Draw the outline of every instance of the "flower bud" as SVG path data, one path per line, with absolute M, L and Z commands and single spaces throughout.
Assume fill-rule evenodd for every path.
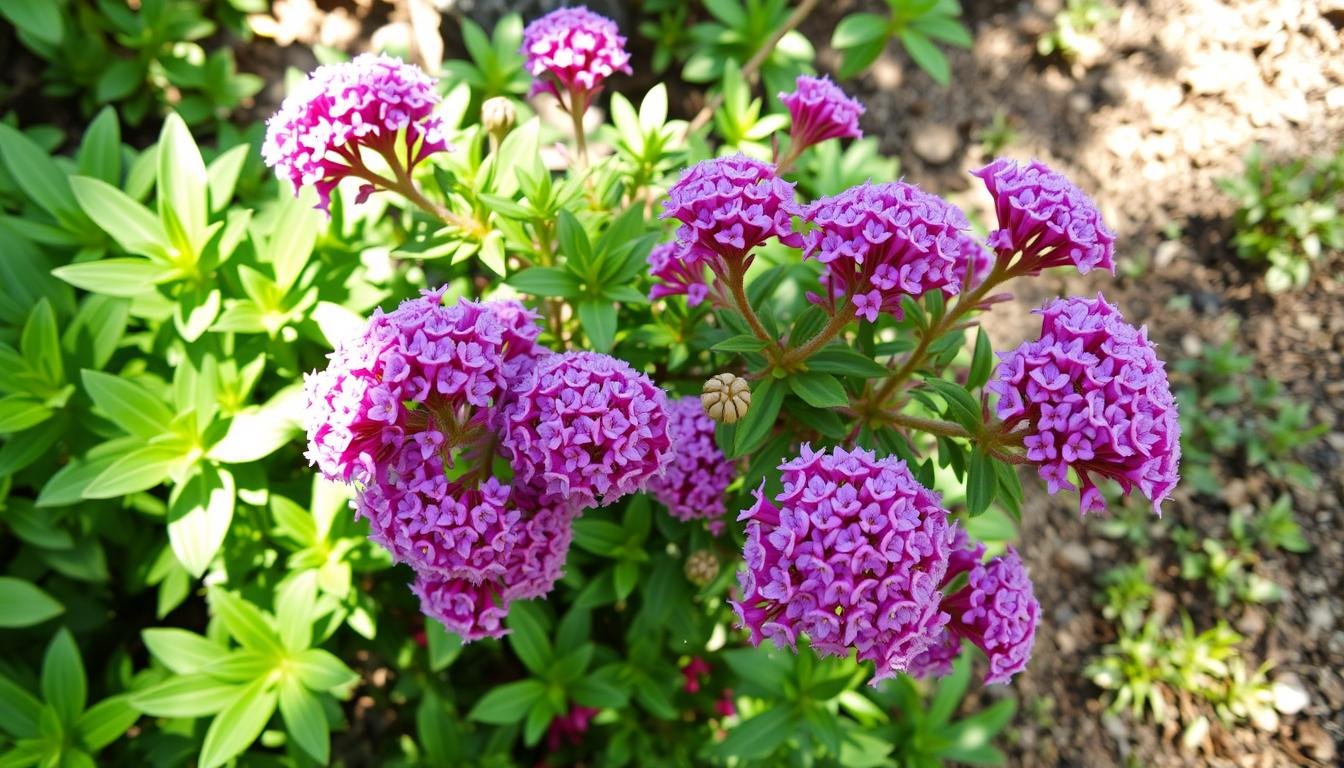
M 751 393 L 749 385 L 746 380 L 731 373 L 721 373 L 706 381 L 702 389 L 701 404 L 707 414 L 716 421 L 727 424 L 734 423 L 747 414 L 751 401 Z
M 481 106 L 481 124 L 496 142 L 501 141 L 515 125 L 517 117 L 516 109 L 512 101 L 505 97 L 496 96 L 486 100 Z
M 719 575 L 720 567 L 719 561 L 712 551 L 704 548 L 690 553 L 685 563 L 684 569 L 687 579 L 696 586 L 703 587 L 709 584 Z

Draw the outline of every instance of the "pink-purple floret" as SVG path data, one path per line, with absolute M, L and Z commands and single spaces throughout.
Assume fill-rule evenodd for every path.
M 1010 547 L 1004 555 L 992 558 L 988 562 L 975 564 L 969 571 L 966 585 L 946 598 L 943 605 L 951 616 L 948 626 L 949 634 L 967 639 L 983 651 L 990 665 L 984 681 L 988 684 L 1007 683 L 1013 675 L 1024 670 L 1029 662 L 1040 611 L 1026 568 L 1017 552 Z
M 673 401 L 668 408 L 673 457 L 662 476 L 652 478 L 647 489 L 677 519 L 685 521 L 703 519 L 708 521 L 711 531 L 719 532 L 723 525 L 722 518 L 726 512 L 725 492 L 736 476 L 733 465 L 718 447 L 714 439 L 715 423 L 704 411 L 697 397 L 685 397 Z
M 796 152 L 804 148 L 834 138 L 861 138 L 863 134 L 858 124 L 859 118 L 866 110 L 858 100 L 849 97 L 827 77 L 820 78 L 803 75 L 797 78 L 795 91 L 788 93 L 780 93 L 779 98 L 788 110 L 792 119 L 790 134 Z
M 674 255 L 695 260 L 705 258 L 713 270 L 720 261 L 740 263 L 751 251 L 773 237 L 792 247 L 799 247 L 802 241 L 792 228 L 791 218 L 796 210 L 793 185 L 779 178 L 770 164 L 741 155 L 705 160 L 688 169 L 669 190 L 662 217 L 681 221 L 676 240 L 686 249 Z
M 1005 260 L 1019 251 L 1022 255 L 1018 266 L 1023 274 L 1038 274 L 1042 269 L 1073 265 L 1084 275 L 1095 268 L 1114 273 L 1114 253 L 1115 233 L 1108 229 L 1094 201 L 1062 175 L 1035 160 L 1022 166 L 1009 159 L 998 159 L 989 165 L 972 173 L 982 179 L 994 200 L 999 228 L 989 235 L 988 244 Z
M 806 634 L 812 648 L 824 655 L 847 656 L 853 650 L 859 659 L 876 663 L 875 682 L 902 671 L 938 637 L 949 616 L 940 608 L 942 585 L 955 530 L 936 495 L 916 482 L 903 461 L 890 457 L 879 459 L 864 449 L 817 452 L 804 445 L 800 457 L 781 465 L 783 491 L 773 501 L 758 489 L 755 504 L 738 517 L 746 521 L 745 570 L 739 573 L 741 597 L 732 603 L 755 644 L 767 637 L 780 646 L 794 647 L 800 634 Z
M 624 47 L 626 41 L 613 21 L 582 7 L 558 9 L 529 23 L 525 29 L 521 52 L 525 58 L 525 69 L 534 78 L 531 90 L 532 95 L 547 93 L 566 99 L 576 93 L 582 100 L 582 104 L 569 106 L 582 110 L 608 77 L 618 72 L 631 74 L 630 57 Z
M 814 227 L 803 235 L 804 258 L 816 259 L 824 265 L 822 283 L 828 295 L 823 300 L 833 305 L 848 295 L 858 317 L 873 322 L 882 311 L 900 319 L 902 296 L 917 298 L 935 289 L 949 296 L 961 292 L 968 268 L 973 268 L 972 277 L 982 279 L 990 264 L 987 252 L 967 233 L 969 224 L 959 208 L 904 181 L 879 184 L 866 183 L 803 207 L 800 215 Z
M 705 276 L 705 264 L 703 258 L 694 257 L 687 248 L 678 243 L 663 243 L 653 247 L 647 259 L 650 275 L 658 280 L 650 289 L 649 299 L 654 300 L 675 295 L 685 295 L 689 306 L 694 307 L 704 302 L 710 293 Z
M 290 182 L 296 194 L 303 186 L 312 185 L 319 196 L 319 209 L 327 211 L 332 190 L 341 180 L 363 166 L 362 149 L 369 149 L 384 155 L 405 156 L 409 171 L 434 152 L 450 150 L 441 119 L 433 113 L 439 100 L 433 80 L 417 67 L 385 55 L 363 54 L 348 62 L 318 67 L 283 102 L 278 112 L 267 121 L 267 130 L 261 151 L 266 164 L 275 168 L 278 176 Z M 361 199 L 374 190 L 366 180 L 361 189 Z M 398 136 L 405 147 L 397 150 Z
M 1177 483 L 1180 457 L 1180 425 L 1165 369 L 1145 331 L 1126 323 L 1117 308 L 1098 298 L 1073 297 L 1055 300 L 1038 311 L 1043 317 L 1041 336 L 1002 356 L 995 379 L 986 388 L 999 394 L 997 413 L 1008 429 L 1022 431 L 1027 458 L 1037 464 L 1051 494 L 1074 487 L 1067 475 L 1072 468 L 1081 484 L 1080 506 L 1083 514 L 1104 511 L 1106 505 L 1094 476 L 1115 479 L 1127 495 L 1135 487 L 1151 502 L 1155 513 Z

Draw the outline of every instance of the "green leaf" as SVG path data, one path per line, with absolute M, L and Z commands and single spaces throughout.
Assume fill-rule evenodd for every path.
M 29 395 L 16 394 L 0 398 L 0 435 L 4 435 L 23 431 L 42 423 L 51 417 L 54 412 Z
M 1004 761 L 1002 753 L 991 745 L 994 739 L 1012 719 L 1016 709 L 1016 701 L 1010 698 L 1001 700 L 969 717 L 959 721 L 943 733 L 953 743 L 940 751 L 940 756 L 944 759 L 970 765 L 1001 765 Z
M 271 682 L 263 677 L 244 689 L 234 702 L 215 717 L 207 731 L 200 756 L 200 768 L 218 768 L 242 752 L 256 740 L 271 717 L 277 705 L 277 694 L 270 686 Z
M 207 172 L 208 180 L 207 187 L 211 211 L 217 213 L 226 209 L 233 195 L 237 180 L 243 166 L 251 152 L 251 146 L 247 144 L 240 144 L 220 154 L 208 165 Z
M 528 679 L 494 687 L 482 697 L 470 711 L 467 716 L 472 720 L 497 725 L 505 725 L 519 722 L 526 716 L 533 703 L 545 695 L 546 689 L 542 683 L 533 679 Z
M 153 717 L 176 718 L 191 718 L 209 715 L 222 711 L 237 700 L 243 687 L 235 683 L 223 681 L 204 673 L 172 677 L 158 684 L 129 693 L 129 703 L 138 710 Z
M 74 726 L 85 707 L 87 694 L 85 672 L 79 652 L 71 633 L 63 627 L 54 637 L 47 648 L 42 665 L 41 684 L 42 696 L 48 706 L 54 709 L 61 724 L 67 729 Z
M 806 361 L 808 369 L 812 371 L 866 378 L 883 376 L 889 373 L 888 369 L 870 358 L 843 346 L 832 345 L 819 350 Z
M 141 634 L 143 641 L 154 658 L 176 674 L 187 675 L 199 672 L 207 672 L 229 654 L 226 648 L 202 636 L 183 629 L 166 627 L 144 629 Z
M 608 352 L 614 343 L 617 326 L 617 314 L 615 306 L 608 300 L 588 300 L 579 303 L 577 309 L 579 319 L 592 349 L 599 352 Z
M 711 754 L 724 757 L 735 757 L 742 760 L 753 760 L 767 758 L 786 742 L 794 733 L 799 723 L 797 715 L 789 706 L 775 706 L 740 723 L 729 731 L 726 739 L 712 747 Z
M 86 456 L 72 460 L 52 475 L 43 487 L 36 502 L 36 507 L 45 508 L 73 505 L 83 499 L 83 493 L 94 480 L 128 451 L 136 449 L 144 441 L 134 436 L 127 436 L 102 443 L 90 450 Z
M 999 482 L 994 460 L 989 457 L 980 447 L 976 447 L 971 454 L 967 477 L 967 513 L 973 517 L 983 513 L 994 499 Z
M 298 746 L 324 766 L 330 758 L 330 730 L 328 721 L 318 698 L 293 677 L 286 677 L 280 686 L 279 707 L 287 731 Z
M 172 230 L 170 223 L 174 218 L 180 225 L 193 258 L 199 256 L 207 238 L 208 217 L 207 196 L 209 180 L 204 162 L 185 122 L 175 113 L 169 113 L 165 119 L 159 138 L 158 163 L 158 202 L 160 219 L 165 222 L 165 229 Z
M 95 369 L 102 369 L 111 358 L 121 342 L 128 324 L 130 302 L 124 299 L 99 295 L 90 295 L 83 300 L 73 321 L 64 334 L 62 340 L 64 347 L 80 361 Z
M 245 648 L 265 654 L 281 654 L 284 649 L 275 630 L 260 609 L 239 595 L 217 588 L 211 588 L 209 595 L 209 601 L 217 616 L 223 623 L 229 634 Z
M 203 575 L 222 545 L 233 518 L 236 494 L 233 476 L 226 470 L 201 463 L 182 483 L 176 486 L 170 496 L 167 519 L 167 528 L 169 541 L 175 556 L 187 571 L 198 578 Z
M 715 351 L 734 353 L 744 353 L 759 352 L 765 348 L 766 343 L 752 334 L 741 334 L 724 340 L 710 348 Z
M 590 674 L 586 674 L 568 685 L 567 691 L 571 698 L 583 706 L 598 708 L 611 708 L 618 709 L 626 706 L 629 696 L 628 686 L 623 685 L 620 680 L 620 668 L 613 663 Z
M 64 27 L 59 6 L 51 0 L 6 0 L 0 7 L 0 14 L 6 18 L 20 31 L 46 44 L 54 46 L 60 43 L 64 34 Z
M 581 275 L 595 275 L 593 260 L 593 249 L 587 234 L 582 225 L 568 210 L 561 209 L 558 214 L 557 234 L 561 253 L 568 258 L 570 269 Z
M 879 15 L 871 13 L 855 13 L 844 17 L 836 26 L 832 34 L 831 45 L 837 49 L 844 49 L 885 37 L 887 26 L 887 20 Z
M 65 174 L 50 156 L 28 137 L 8 124 L 0 123 L 0 158 L 8 168 L 14 183 L 34 202 L 49 213 L 68 229 L 78 232 L 88 232 L 92 227 L 92 222 L 83 214 L 71 191 L 71 186 Z
M 235 413 L 228 424 L 228 429 L 223 438 L 208 449 L 207 457 L 225 463 L 245 463 L 264 458 L 288 443 L 296 436 L 302 434 L 302 425 L 296 419 L 296 415 L 301 415 L 304 404 L 303 388 L 300 383 L 281 390 L 259 408 L 251 407 Z
M 908 53 L 918 66 L 930 75 L 933 80 L 940 85 L 947 86 L 950 82 L 950 68 L 947 60 L 943 53 L 922 33 L 912 28 L 908 28 L 899 33 L 899 38 Z
M 776 378 L 765 378 L 757 385 L 752 394 L 752 403 L 746 415 L 735 424 L 735 439 L 731 458 L 743 455 L 752 451 L 767 438 L 775 423 L 784 400 L 785 388 Z
M 276 617 L 279 636 L 284 647 L 292 654 L 308 648 L 312 643 L 312 627 L 317 596 L 317 570 L 306 570 L 292 574 L 284 580 L 277 591 L 276 608 Z
M 32 308 L 22 332 L 20 343 L 20 349 L 23 356 L 34 370 L 42 373 L 46 381 L 54 385 L 60 385 L 64 379 L 64 369 L 55 314 L 48 299 L 44 297 Z
M 425 627 L 430 667 L 432 672 L 439 672 L 445 669 L 455 660 L 462 650 L 463 644 L 462 638 L 458 634 L 448 632 L 439 621 L 427 621 Z
M 82 176 L 71 176 L 69 182 L 74 195 L 85 213 L 126 252 L 165 260 L 171 251 L 165 229 L 149 210 L 116 187 L 98 178 Z
M 68 420 L 59 415 L 55 418 L 49 419 L 30 429 L 10 436 L 0 449 L 0 480 L 10 476 L 28 466 L 41 457 L 65 434 Z
M 547 635 L 547 627 L 539 608 L 535 602 L 521 601 L 511 606 L 506 622 L 510 632 L 508 639 L 510 647 L 527 668 L 537 675 L 542 675 L 547 671 L 554 657 L 554 652 Z
M 527 715 L 524 727 L 524 743 L 529 746 L 535 745 L 547 728 L 557 713 L 556 708 L 548 698 L 542 698 L 534 701 Z
M 621 527 L 610 522 L 591 517 L 576 519 L 573 524 L 574 542 L 578 546 L 595 554 L 611 557 L 618 555 L 628 538 L 627 532 Z
M 180 446 L 152 444 L 128 453 L 115 461 L 99 474 L 83 491 L 84 499 L 102 499 L 128 495 L 153 488 L 166 480 L 174 469 L 182 463 L 184 457 Z
M 976 342 L 966 385 L 968 389 L 974 390 L 982 386 L 987 382 L 991 372 L 992 364 L 992 350 L 988 335 L 982 326 L 977 331 Z
M 178 274 L 174 269 L 139 258 L 110 258 L 94 261 L 66 265 L 52 269 L 52 275 L 76 287 L 93 293 L 117 297 L 136 298 L 153 291 L 154 286 L 172 279 Z
M 127 696 L 116 696 L 101 701 L 83 713 L 76 724 L 76 735 L 89 750 L 96 752 L 119 738 L 138 720 L 140 713 L 130 705 Z
M 81 175 L 97 178 L 116 186 L 120 182 L 121 162 L 120 128 L 115 108 L 106 105 L 97 115 L 84 133 L 76 158 L 77 167 Z
M 981 423 L 980 418 L 980 408 L 972 396 L 961 386 L 955 383 L 942 379 L 931 377 L 924 380 L 925 386 L 937 393 L 947 404 L 947 412 L 949 416 L 972 432 L 978 431 Z
M 930 14 L 917 19 L 911 22 L 910 26 L 929 37 L 953 45 L 966 48 L 972 47 L 973 39 L 965 26 L 950 16 Z
M 80 373 L 85 390 L 101 413 L 128 433 L 146 440 L 152 439 L 170 431 L 170 425 L 174 418 L 173 412 L 165 403 L 142 386 L 127 379 L 98 371 L 86 369 Z
M 792 374 L 787 380 L 791 390 L 808 404 L 821 409 L 834 408 L 848 405 L 849 399 L 844 387 L 833 375 L 816 371 L 803 371 Z
M 762 693 L 773 695 L 782 695 L 784 682 L 792 673 L 792 661 L 777 650 L 765 646 L 758 648 L 742 648 L 725 651 L 723 655 L 724 660 L 736 675 L 760 689 Z
M 542 297 L 575 298 L 582 294 L 582 286 L 578 278 L 567 270 L 553 267 L 531 267 L 515 274 L 506 280 L 508 284 L 522 292 Z
M 282 295 L 286 294 L 295 283 L 309 259 L 324 224 L 322 214 L 315 210 L 316 196 L 307 187 L 297 196 L 291 197 L 287 196 L 281 204 L 281 212 L 274 222 L 274 227 L 263 255 L 264 260 L 271 264 L 274 271 L 276 285 Z
M 56 600 L 32 583 L 22 579 L 11 577 L 0 577 L 0 606 L 5 606 L 0 612 L 0 628 L 15 628 L 32 626 L 46 621 L 64 612 L 64 607 Z
M 26 690 L 13 683 L 6 677 L 0 674 L 0 729 L 17 738 L 29 738 L 37 736 L 39 732 L 39 721 L 43 708 L 42 702 Z
M 315 691 L 326 692 L 346 687 L 357 681 L 360 677 L 339 659 L 329 652 L 318 648 L 310 648 L 289 661 L 289 665 L 299 676 L 307 687 Z
M 952 672 L 938 681 L 934 694 L 928 706 L 927 717 L 930 723 L 939 728 L 948 721 L 956 711 L 964 696 L 970 680 L 971 667 L 966 655 L 962 654 L 953 663 Z

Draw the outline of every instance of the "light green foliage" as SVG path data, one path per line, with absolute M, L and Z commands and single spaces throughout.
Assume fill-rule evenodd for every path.
M 1043 56 L 1050 56 L 1057 53 L 1066 59 L 1074 59 L 1079 53 L 1081 47 L 1090 41 L 1097 27 L 1118 17 L 1119 11 L 1106 0 L 1067 0 L 1067 5 L 1056 14 L 1051 29 L 1037 39 L 1037 52 Z
M 850 77 L 868 68 L 883 53 L 891 39 L 898 39 L 910 58 L 937 83 L 945 86 L 951 83 L 950 65 L 938 44 L 969 48 L 973 42 L 970 33 L 959 19 L 963 12 L 957 0 L 885 0 L 889 10 L 886 15 L 866 12 L 851 14 L 842 19 L 833 32 L 831 45 L 843 54 L 839 76 Z
M 710 17 L 690 27 L 688 34 L 688 54 L 682 70 L 682 77 L 693 83 L 724 82 L 726 75 L 750 61 L 777 29 L 782 26 L 792 10 L 789 0 L 703 0 L 703 7 Z M 791 30 L 782 37 L 760 66 L 760 76 L 768 95 L 793 90 L 796 76 L 809 71 L 815 52 L 811 43 L 798 30 Z
M 1309 282 L 1313 262 L 1321 261 L 1327 254 L 1344 249 L 1344 214 L 1340 211 L 1344 200 L 1344 150 L 1333 156 L 1274 163 L 1264 158 L 1261 148 L 1256 146 L 1248 153 L 1242 175 L 1221 180 L 1220 186 L 1238 205 L 1233 242 L 1241 259 L 1267 266 L 1266 287 L 1274 292 L 1302 288 Z

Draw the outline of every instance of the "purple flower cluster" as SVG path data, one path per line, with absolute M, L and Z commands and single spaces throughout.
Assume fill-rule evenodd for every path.
M 608 77 L 620 71 L 631 75 L 630 58 L 624 47 L 626 41 L 614 21 L 581 7 L 558 9 L 529 23 L 524 31 L 521 53 L 525 58 L 525 68 L 534 79 L 531 94 L 548 93 L 562 99 L 576 99 L 579 103 L 566 105 L 572 110 L 583 111 Z
M 648 379 L 620 360 L 590 352 L 572 352 L 544 357 L 515 391 L 515 397 L 503 414 L 502 444 L 522 482 L 534 483 L 547 493 L 571 499 L 583 506 L 607 505 L 625 495 L 641 489 L 653 477 L 662 473 L 672 456 L 666 395 Z
M 944 599 L 943 607 L 951 616 L 947 629 L 951 636 L 968 639 L 983 652 L 989 661 L 989 670 L 985 678 L 987 684 L 1007 683 L 1015 673 L 1025 670 L 1030 658 L 1040 611 L 1039 603 L 1034 596 L 1033 587 L 1022 560 L 1014 549 L 1009 548 L 1005 555 L 992 558 L 986 563 L 976 563 L 970 568 L 966 585 Z
M 1020 252 L 1022 257 L 1014 269 L 1022 274 L 1037 274 L 1045 268 L 1073 265 L 1084 275 L 1093 269 L 1103 269 L 1114 273 L 1114 249 L 1115 235 L 1105 224 L 1094 202 L 1064 176 L 1035 161 L 1024 165 L 1002 158 L 973 173 L 982 179 L 994 200 L 999 228 L 990 234 L 988 243 L 1004 261 Z
M 695 308 L 709 296 L 709 288 L 705 278 L 705 267 L 704 260 L 691 255 L 685 247 L 677 243 L 664 243 L 654 246 L 647 259 L 651 276 L 660 280 L 650 288 L 649 299 L 653 300 L 674 295 L 686 295 L 688 305 Z
M 917 483 L 903 462 L 892 457 L 880 459 L 863 449 L 816 452 L 804 444 L 800 457 L 781 465 L 783 492 L 771 501 L 758 489 L 756 504 L 739 515 L 747 522 L 744 554 L 747 568 L 739 574 L 741 598 L 732 604 L 756 645 L 765 636 L 781 646 L 793 647 L 799 634 L 805 632 L 813 648 L 822 654 L 844 656 L 855 650 L 858 659 L 876 662 L 875 682 L 904 670 L 937 639 L 949 617 L 940 609 L 941 591 L 956 531 L 935 494 Z
M 960 293 L 969 267 L 977 276 L 985 261 L 984 250 L 966 233 L 969 225 L 963 213 L 951 204 L 908 183 L 892 182 L 881 184 L 863 184 L 803 207 L 802 218 L 816 226 L 803 236 L 804 258 L 813 258 L 825 265 L 822 282 L 833 307 L 847 296 L 858 316 L 871 322 L 882 312 L 901 318 L 900 298 L 907 295 L 917 298 L 936 289 L 948 295 Z
M 735 477 L 734 467 L 714 442 L 715 423 L 705 412 L 698 397 L 690 396 L 673 401 L 668 409 L 673 456 L 664 474 L 650 481 L 647 490 L 679 520 L 705 519 L 716 534 L 723 528 L 722 518 L 726 512 L 725 491 Z
M 677 239 L 683 250 L 672 255 L 688 261 L 704 259 L 716 274 L 722 274 L 726 264 L 742 264 L 752 250 L 774 237 L 789 246 L 798 247 L 802 241 L 792 229 L 791 217 L 796 209 L 793 185 L 779 178 L 771 165 L 740 154 L 703 161 L 688 169 L 669 190 L 663 218 L 672 218 L 682 223 L 677 232 Z
M 1036 463 L 1051 495 L 1063 488 L 1074 489 L 1067 474 L 1072 468 L 1082 487 L 1080 503 L 1082 514 L 1104 511 L 1105 502 L 1092 476 L 1112 477 L 1127 494 L 1135 487 L 1152 502 L 1155 513 L 1177 483 L 1180 454 L 1180 426 L 1165 370 L 1145 332 L 1125 322 L 1118 309 L 1099 296 L 1095 299 L 1076 297 L 1055 300 L 1038 311 L 1043 317 L 1041 336 L 1002 356 L 995 379 L 986 388 L 999 394 L 997 413 L 1007 429 L 1021 432 L 1028 459 Z
M 403 303 L 394 313 L 375 312 L 361 337 L 337 347 L 326 370 L 306 376 L 308 456 L 329 479 L 356 483 L 355 514 L 369 521 L 371 538 L 416 572 L 415 590 L 425 611 L 467 640 L 498 634 L 511 600 L 539 597 L 553 588 L 568 550 L 573 517 L 600 498 L 605 504 L 642 487 L 671 457 L 665 397 L 650 381 L 616 360 L 597 354 L 553 355 L 535 343 L 539 333 L 535 315 L 516 302 L 478 303 L 464 300 L 445 308 L 442 289 Z M 509 441 L 516 478 L 510 485 L 493 476 L 502 443 Z M 580 481 L 570 485 L 556 479 L 557 466 L 568 468 Z M 525 444 L 532 452 L 511 450 Z
M 795 91 L 788 93 L 780 93 L 779 98 L 788 110 L 792 119 L 790 135 L 793 146 L 790 152 L 797 153 L 808 147 L 833 138 L 859 138 L 863 135 L 858 123 L 859 117 L 865 112 L 865 108 L 858 100 L 850 98 L 828 78 L 818 78 L 803 75 L 797 78 Z
M 303 185 L 312 185 L 319 195 L 319 210 L 328 210 L 331 191 L 344 178 L 364 168 L 361 150 L 368 148 L 396 163 L 398 155 L 406 157 L 407 172 L 434 152 L 450 150 L 440 118 L 433 113 L 439 98 L 434 89 L 434 81 L 418 68 L 386 55 L 363 54 L 348 62 L 318 67 L 283 102 L 279 111 L 269 119 L 261 153 L 267 165 L 275 168 L 278 176 L 289 181 L 297 193 Z M 374 189 L 366 182 L 360 193 L 365 196 Z M 398 153 L 398 139 L 405 149 Z

